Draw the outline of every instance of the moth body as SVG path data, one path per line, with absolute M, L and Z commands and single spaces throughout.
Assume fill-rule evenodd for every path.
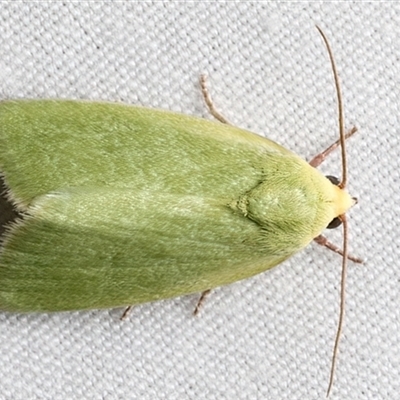
M 345 213 L 355 202 L 345 191 L 334 185 L 317 170 L 292 152 L 265 138 L 232 126 L 175 113 L 119 104 L 57 100 L 25 100 L 0 102 L 0 169 L 8 189 L 8 195 L 23 216 L 9 227 L 4 237 L 0 258 L 0 309 L 12 311 L 58 311 L 125 306 L 206 290 L 255 275 L 280 263 L 304 247 L 324 230 L 334 218 Z

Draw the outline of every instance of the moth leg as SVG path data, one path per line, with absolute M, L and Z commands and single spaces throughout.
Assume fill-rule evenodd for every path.
M 130 313 L 133 308 L 132 304 L 131 306 L 126 307 L 126 308 L 120 318 L 121 322 L 122 321 L 126 320 Z
M 342 256 L 343 256 L 343 252 L 339 247 L 332 243 L 327 240 L 327 238 L 322 235 L 320 235 L 315 238 L 314 239 L 315 242 L 329 249 Z M 352 256 L 348 254 L 347 258 L 352 261 L 356 263 L 363 263 L 363 260 L 357 257 Z
M 212 100 L 209 92 L 207 86 L 207 76 L 203 73 L 200 77 L 200 82 L 202 94 L 209 111 L 211 114 L 213 116 L 218 120 L 223 123 L 231 125 L 230 122 L 217 111 Z
M 316 155 L 309 163 L 310 165 L 314 167 L 318 167 L 326 158 L 326 157 L 340 145 L 340 140 L 335 141 L 335 142 L 322 152 Z M 356 129 L 358 128 L 354 127 L 347 133 L 346 132 L 345 139 L 351 138 L 350 137 L 358 130 Z
M 195 316 L 198 315 L 199 311 L 201 307 L 204 302 L 204 301 L 207 296 L 211 291 L 211 289 L 203 291 L 200 297 L 193 313 Z

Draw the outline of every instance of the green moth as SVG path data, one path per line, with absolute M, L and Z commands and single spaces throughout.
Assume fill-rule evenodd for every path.
M 50 100 L 21 100 L 0 102 L 0 170 L 6 184 L 8 197 L 22 216 L 9 225 L 3 239 L 0 257 L 0 309 L 19 312 L 61 311 L 125 306 L 203 291 L 252 276 L 275 266 L 303 248 L 315 238 L 335 219 L 342 216 L 356 202 L 343 188 L 334 184 L 304 160 L 276 143 L 252 133 L 229 125 L 170 112 L 119 104 L 82 101 Z M 204 89 L 211 111 L 218 117 Z
M 249 277 L 276 265 L 307 245 L 334 219 L 353 204 L 352 198 L 298 156 L 267 139 L 234 127 L 174 113 L 124 105 L 78 101 L 7 101 L 0 104 L 0 165 L 11 198 L 24 216 L 7 231 L 0 259 L 0 308 L 12 311 L 55 311 L 114 307 L 161 299 L 201 291 Z

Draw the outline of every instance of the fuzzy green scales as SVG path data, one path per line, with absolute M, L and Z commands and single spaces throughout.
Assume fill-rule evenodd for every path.
M 271 141 L 235 127 L 174 113 L 118 104 L 75 101 L 38 101 L 4 101 L 0 105 L 0 169 L 8 186 L 10 197 L 26 216 L 8 231 L 0 258 L 0 309 L 15 311 L 52 311 L 123 306 L 205 290 L 251 276 L 276 265 L 306 245 L 325 228 L 332 219 L 344 211 L 336 205 L 339 190 L 317 171 L 297 156 Z

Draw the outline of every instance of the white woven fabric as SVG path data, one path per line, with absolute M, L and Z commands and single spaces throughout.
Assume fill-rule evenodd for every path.
M 169 109 L 210 118 L 200 95 L 198 80 L 200 73 L 208 72 L 211 92 L 220 111 L 235 124 L 265 135 L 308 159 L 331 143 L 338 135 L 334 86 L 327 53 L 314 24 L 320 24 L 331 42 L 342 81 L 347 126 L 357 125 L 359 133 L 348 142 L 349 190 L 360 202 L 349 214 L 352 253 L 367 260 L 364 266 L 349 264 L 346 316 L 332 399 L 398 399 L 400 387 L 400 248 L 400 162 L 399 83 L 400 69 L 400 7 L 397 3 L 307 2 L 288 3 L 250 2 L 2 2 L 0 6 L 0 98 L 78 98 L 120 101 L 152 107 Z M 121 310 L 25 315 L 0 313 L 0 399 L 297 399 L 323 399 L 327 386 L 338 311 L 341 258 L 314 244 L 279 267 L 254 278 L 215 290 L 208 298 L 199 317 L 191 316 L 198 297 L 194 295 L 136 307 L 128 321 L 119 322 Z M 340 176 L 340 156 L 335 153 L 321 168 L 325 172 Z M 330 239 L 340 244 L 341 232 L 327 232 Z

